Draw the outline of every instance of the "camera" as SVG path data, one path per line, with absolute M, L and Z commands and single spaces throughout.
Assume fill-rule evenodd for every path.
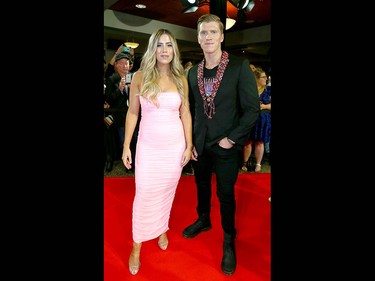
M 125 46 L 123 46 L 123 52 L 130 54 L 130 48 Z
M 126 84 L 130 84 L 131 82 L 133 73 L 128 73 L 127 75 L 126 73 L 125 82 Z

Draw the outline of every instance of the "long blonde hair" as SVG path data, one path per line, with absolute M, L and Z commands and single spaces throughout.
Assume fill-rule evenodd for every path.
M 170 72 L 176 85 L 182 100 L 182 103 L 184 103 L 184 88 L 182 78 L 184 75 L 184 70 L 182 65 L 180 61 L 180 53 L 178 47 L 177 42 L 175 38 L 169 30 L 163 29 L 159 29 L 152 34 L 149 39 L 147 49 L 143 56 L 141 61 L 140 68 L 143 72 L 143 85 L 140 91 L 139 95 L 149 100 L 155 104 L 157 104 L 157 95 L 161 90 L 157 82 L 157 81 L 160 76 L 160 72 L 156 66 L 157 62 L 156 55 L 157 45 L 160 38 L 163 34 L 167 34 L 170 38 L 172 44 L 174 55 L 172 60 L 170 64 Z

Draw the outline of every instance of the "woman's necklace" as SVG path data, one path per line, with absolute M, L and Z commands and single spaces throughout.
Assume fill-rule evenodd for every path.
M 204 57 L 202 61 L 198 66 L 197 76 L 198 80 L 198 85 L 201 96 L 203 100 L 205 114 L 208 116 L 208 119 L 212 119 L 213 114 L 215 114 L 215 108 L 214 99 L 216 96 L 217 91 L 220 85 L 225 70 L 227 66 L 229 61 L 228 57 L 229 57 L 228 53 L 225 51 L 223 51 L 221 57 L 219 65 L 216 73 L 216 77 L 214 78 L 214 82 L 212 92 L 211 94 L 205 92 L 203 80 Z

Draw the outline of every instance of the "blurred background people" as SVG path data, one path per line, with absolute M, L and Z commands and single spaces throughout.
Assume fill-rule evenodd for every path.
M 114 127 L 117 132 L 119 140 L 119 156 L 122 152 L 121 150 L 124 139 L 125 129 L 125 118 L 128 108 L 128 100 L 130 89 L 130 81 L 131 79 L 128 75 L 128 81 L 126 80 L 130 68 L 131 58 L 128 53 L 120 52 L 115 56 L 114 67 L 115 72 L 111 76 L 106 79 L 105 100 L 110 108 L 111 109 L 110 114 L 112 116 L 111 120 L 112 122 L 111 127 Z M 106 165 L 109 167 L 113 166 L 114 159 L 106 159 L 110 163 Z
M 112 127 L 113 121 L 113 116 L 105 110 L 110 108 L 110 106 L 105 97 L 106 81 L 104 74 L 103 73 L 104 83 L 103 99 L 104 109 L 104 120 L 103 124 L 104 130 L 104 166 L 106 171 L 108 172 L 112 171 L 113 167 L 113 162 L 115 158 L 116 148 L 115 135 L 115 131 L 113 125 Z M 104 58 L 104 72 L 106 68 L 106 62 Z
M 252 169 L 250 161 L 250 157 L 252 152 L 252 146 L 254 145 L 255 166 L 254 169 L 255 172 L 261 172 L 261 163 L 263 158 L 264 152 L 264 143 L 270 142 L 271 134 L 271 87 L 267 85 L 267 76 L 265 72 L 262 68 L 259 67 L 255 69 L 254 74 L 256 79 L 259 97 L 260 107 L 261 111 L 255 125 L 252 129 L 250 133 L 249 139 L 243 147 L 243 159 L 242 170 L 247 171 Z

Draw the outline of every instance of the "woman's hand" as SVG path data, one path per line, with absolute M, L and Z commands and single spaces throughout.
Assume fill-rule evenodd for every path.
M 132 157 L 131 152 L 129 147 L 125 148 L 125 146 L 123 149 L 122 160 L 124 164 L 127 169 L 131 169 L 132 168 L 131 163 L 132 165 Z
M 191 149 L 186 149 L 184 153 L 182 158 L 181 165 L 183 167 L 189 162 L 192 157 L 192 153 Z

